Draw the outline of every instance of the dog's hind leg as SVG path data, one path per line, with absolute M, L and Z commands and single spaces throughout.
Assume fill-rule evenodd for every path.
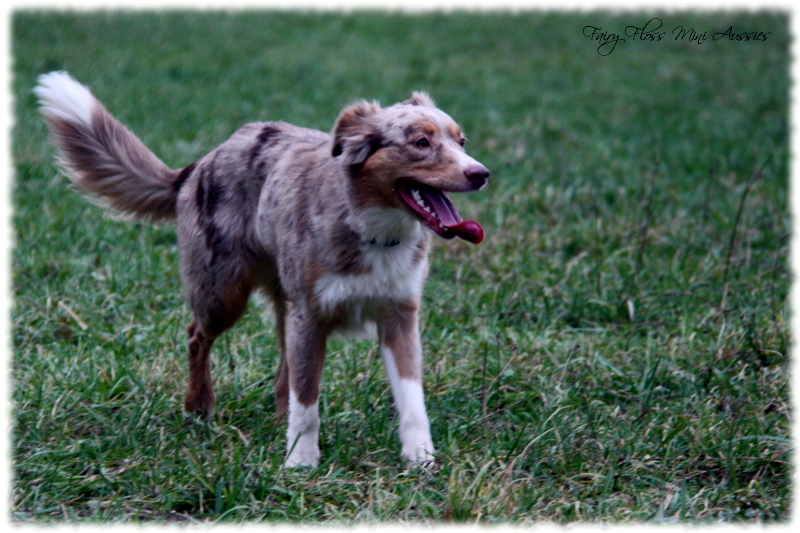
M 247 276 L 231 276 L 229 283 L 224 283 L 225 277 L 217 277 L 212 285 L 190 285 L 189 301 L 196 317 L 189 328 L 189 370 L 188 389 L 184 404 L 185 411 L 207 418 L 213 411 L 215 399 L 212 385 L 210 351 L 215 339 L 236 322 L 245 311 L 252 286 Z
M 250 269 L 247 263 L 234 255 L 205 264 L 202 258 L 194 254 L 203 246 L 186 246 L 181 251 L 182 273 L 189 303 L 194 315 L 194 320 L 189 328 L 188 354 L 189 358 L 189 369 L 188 390 L 183 404 L 186 412 L 204 417 L 208 416 L 213 412 L 215 397 L 212 384 L 210 350 L 216 338 L 235 324 L 245 311 L 252 288 Z
M 215 400 L 211 375 L 210 352 L 214 339 L 206 336 L 198 326 L 196 321 L 192 321 L 188 329 L 189 374 L 188 391 L 184 401 L 184 409 L 188 413 L 203 417 L 207 417 L 213 412 Z

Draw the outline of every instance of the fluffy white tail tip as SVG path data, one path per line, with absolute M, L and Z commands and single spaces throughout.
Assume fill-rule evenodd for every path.
M 88 88 L 78 82 L 65 72 L 58 71 L 40 75 L 38 79 L 39 85 L 33 90 L 40 102 L 42 112 L 51 117 L 75 123 L 80 123 L 90 126 L 92 121 L 92 113 L 95 103 L 95 99 Z

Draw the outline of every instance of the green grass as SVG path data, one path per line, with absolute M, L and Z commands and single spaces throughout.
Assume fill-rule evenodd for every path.
M 15 12 L 12 23 L 14 115 L 13 388 L 12 519 L 19 522 L 101 521 L 298 522 L 355 524 L 379 521 L 496 523 L 653 521 L 783 522 L 791 513 L 788 306 L 788 15 L 777 13 L 673 13 L 662 15 L 666 26 L 770 31 L 767 42 L 625 42 L 605 58 L 581 32 L 587 23 L 619 32 L 650 14 L 552 13 L 424 14 L 277 12 Z M 328 131 L 341 106 L 362 97 L 389 104 L 425 89 L 465 128 L 469 151 L 493 171 L 486 191 L 454 199 L 465 218 L 480 220 L 488 233 L 483 245 L 438 242 L 424 299 L 425 385 L 432 429 L 442 462 L 438 475 L 403 469 L 388 386 L 375 343 L 332 341 L 321 401 L 323 459 L 318 469 L 283 471 L 285 422 L 275 418 L 272 388 L 277 356 L 272 324 L 257 306 L 215 346 L 218 415 L 208 424 L 186 421 L 180 411 L 185 381 L 185 329 L 190 319 L 179 284 L 174 228 L 114 221 L 72 191 L 56 171 L 32 92 L 37 75 L 55 69 L 69 70 L 172 167 L 180 167 L 209 151 L 246 121 L 280 119 Z

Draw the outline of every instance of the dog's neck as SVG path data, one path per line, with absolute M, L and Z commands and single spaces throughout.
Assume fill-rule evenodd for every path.
M 368 207 L 360 210 L 361 234 L 365 243 L 380 247 L 394 247 L 407 242 L 417 242 L 424 235 L 422 225 L 408 213 L 402 209 L 392 208 Z

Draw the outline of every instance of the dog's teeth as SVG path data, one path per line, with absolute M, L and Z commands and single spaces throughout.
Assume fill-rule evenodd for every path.
M 419 191 L 415 189 L 412 191 L 412 195 L 416 203 L 425 210 L 428 214 L 433 214 L 430 207 L 423 199 Z
M 432 208 L 423 198 L 419 190 L 413 189 L 411 192 L 411 194 L 416 203 L 426 212 L 434 217 L 441 228 L 446 229 L 440 222 L 436 213 Z

